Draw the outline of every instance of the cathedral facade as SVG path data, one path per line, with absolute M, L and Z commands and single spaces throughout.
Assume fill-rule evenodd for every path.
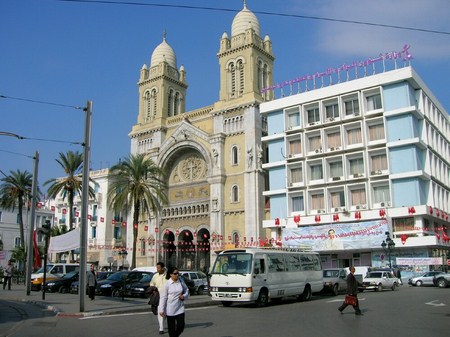
M 265 152 L 260 139 L 266 132 L 266 124 L 259 114 L 259 103 L 272 99 L 273 92 L 261 94 L 261 89 L 272 85 L 274 57 L 269 36 L 262 38 L 258 19 L 244 4 L 244 8 L 233 18 L 230 37 L 226 32 L 221 36 L 218 57 L 220 72 L 220 85 L 219 100 L 208 106 L 185 112 L 185 100 L 188 87 L 184 66 L 178 67 L 176 55 L 164 36 L 162 43 L 154 49 L 149 66 L 145 65 L 141 68 L 139 82 L 139 108 L 137 120 L 130 133 L 132 154 L 144 153 L 162 168 L 167 173 L 168 201 L 159 214 L 142 214 L 138 226 L 139 250 L 136 261 L 137 266 L 155 265 L 160 260 L 183 269 L 208 269 L 215 250 L 244 245 L 255 245 L 267 236 L 261 225 L 266 216 L 263 194 L 266 178 L 261 166 Z

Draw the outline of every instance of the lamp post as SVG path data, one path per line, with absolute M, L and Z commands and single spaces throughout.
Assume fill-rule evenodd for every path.
M 121 255 L 122 261 L 122 270 L 124 270 L 124 265 L 125 259 L 128 254 L 129 253 L 125 250 L 127 249 L 122 248 L 124 249 L 121 249 L 118 253 L 120 257 Z
M 383 249 L 385 253 L 386 251 L 388 255 L 389 267 L 392 268 L 391 259 L 391 252 L 394 250 L 395 246 L 395 242 L 390 238 L 390 234 L 389 232 L 385 232 L 386 236 L 386 239 L 382 242 L 381 246 Z

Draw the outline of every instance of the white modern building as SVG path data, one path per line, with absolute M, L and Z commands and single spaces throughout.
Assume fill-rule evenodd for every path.
M 320 252 L 325 267 L 357 265 L 382 266 L 396 265 L 415 270 L 441 268 L 446 265 L 449 252 L 450 152 L 450 116 L 410 65 L 406 45 L 403 54 L 386 54 L 378 59 L 308 76 L 266 89 L 288 91 L 290 95 L 261 104 L 260 111 L 268 125 L 268 135 L 261 140 L 267 149 L 267 162 L 262 166 L 269 174 L 268 189 L 263 193 L 270 201 L 270 220 L 264 220 L 263 228 L 270 228 L 273 237 L 287 247 L 309 247 Z M 376 66 L 383 69 L 376 74 Z M 393 69 L 385 70 L 389 63 Z M 398 67 L 398 63 L 403 63 L 404 67 Z

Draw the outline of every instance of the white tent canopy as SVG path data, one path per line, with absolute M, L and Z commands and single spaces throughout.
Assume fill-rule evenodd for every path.
M 48 253 L 52 253 L 65 252 L 80 248 L 80 232 L 78 228 L 77 228 L 65 234 L 53 237 L 50 238 L 49 248 L 48 249 Z

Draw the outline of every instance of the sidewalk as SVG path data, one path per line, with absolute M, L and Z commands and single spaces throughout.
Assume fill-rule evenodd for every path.
M 125 297 L 123 301 L 121 297 L 117 298 L 106 296 L 96 296 L 95 300 L 91 301 L 88 296 L 84 296 L 84 311 L 80 313 L 80 298 L 79 294 L 45 293 L 45 300 L 42 300 L 42 291 L 32 291 L 27 297 L 25 285 L 21 285 L 13 284 L 11 290 L 4 290 L 0 287 L 0 300 L 4 300 L 24 302 L 39 306 L 46 309 L 54 311 L 59 316 L 93 316 L 140 312 L 150 312 L 150 306 L 147 304 L 148 300 L 141 298 L 133 298 Z M 206 295 L 191 295 L 186 302 L 186 308 L 216 305 L 220 304 L 211 300 L 210 296 Z

